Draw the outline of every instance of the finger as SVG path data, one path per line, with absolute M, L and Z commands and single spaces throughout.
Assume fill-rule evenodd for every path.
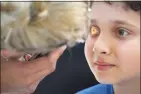
M 63 53 L 65 51 L 66 47 L 66 45 L 63 46 L 57 49 L 49 54 L 49 60 L 52 62 L 56 62 Z
M 50 63 L 48 57 L 43 57 L 36 59 L 32 61 L 30 61 L 22 62 L 21 65 L 20 65 L 23 70 L 26 70 L 24 71 L 31 75 L 34 73 L 35 73 L 42 70 L 43 69 L 47 69 L 51 70 L 52 66 L 52 63 Z
M 50 70 L 54 70 L 56 66 L 56 62 L 59 57 L 63 52 L 65 50 L 66 46 L 64 46 L 52 52 L 49 56 L 43 57 L 30 61 L 26 62 L 28 63 L 23 63 L 22 67 L 25 67 L 27 72 L 32 74 L 33 73 L 42 70 L 40 69 L 45 69 L 46 68 Z

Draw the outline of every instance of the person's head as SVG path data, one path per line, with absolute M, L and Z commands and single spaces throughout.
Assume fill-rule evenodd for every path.
M 15 50 L 17 51 L 24 52 L 32 54 L 33 53 L 47 53 L 65 44 L 70 48 L 74 46 L 78 43 L 84 41 L 83 36 L 86 30 L 87 12 L 87 5 L 83 2 L 2 2 L 0 3 L 1 9 L 1 29 L 0 33 L 2 34 L 1 37 L 1 42 L 2 46 L 1 49 Z
M 92 7 L 90 21 L 91 19 L 91 24 L 88 37 L 86 41 L 85 48 L 85 54 L 90 68 L 96 78 L 100 83 L 109 84 L 121 83 L 121 82 L 130 80 L 131 79 L 140 77 L 140 12 L 141 8 L 140 7 L 141 3 L 139 2 L 93 2 Z

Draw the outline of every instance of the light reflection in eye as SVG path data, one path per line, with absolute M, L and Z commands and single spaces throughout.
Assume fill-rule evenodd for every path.
M 97 27 L 93 26 L 91 28 L 90 34 L 91 32 L 92 37 L 94 34 L 94 36 L 99 34 L 100 32 Z

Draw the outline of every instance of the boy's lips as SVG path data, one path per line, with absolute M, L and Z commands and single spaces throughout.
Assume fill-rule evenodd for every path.
M 93 63 L 97 64 L 95 65 L 106 66 L 114 66 L 114 64 L 112 64 L 105 62 L 101 61 L 97 61 Z
M 115 64 L 110 63 L 109 60 L 105 59 L 101 57 L 97 57 L 97 59 L 93 61 L 95 63 L 93 64 L 104 66 L 110 66 Z
M 114 67 L 116 65 L 112 64 L 102 61 L 97 61 L 95 62 L 94 63 L 94 64 L 97 70 L 101 71 L 105 71 Z

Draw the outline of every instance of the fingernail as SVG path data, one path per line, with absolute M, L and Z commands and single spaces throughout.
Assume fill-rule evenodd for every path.
M 33 55 L 27 54 L 25 57 L 26 60 L 28 61 L 32 56 Z

